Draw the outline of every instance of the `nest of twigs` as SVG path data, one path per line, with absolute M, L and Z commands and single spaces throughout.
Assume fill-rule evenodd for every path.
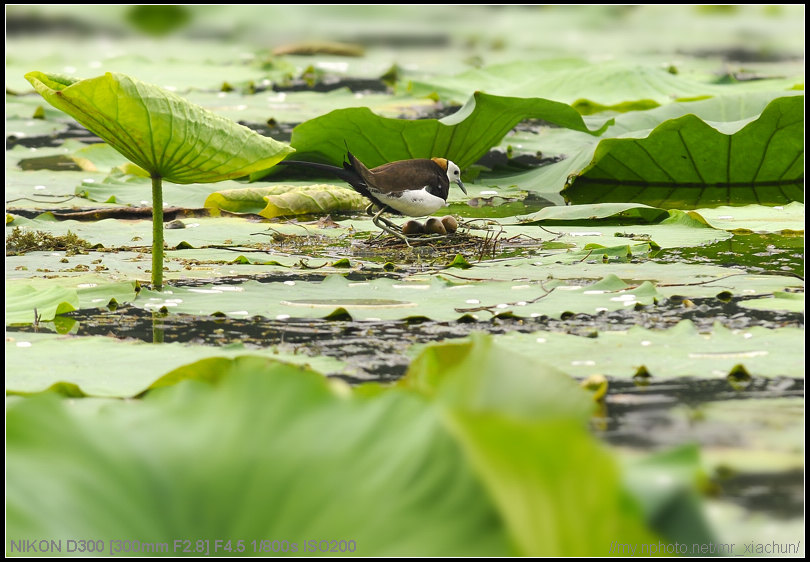
M 421 233 L 408 235 L 405 240 L 389 234 L 383 233 L 366 241 L 366 245 L 385 250 L 431 250 L 436 253 L 455 255 L 459 254 L 478 257 L 479 260 L 494 256 L 498 250 L 501 236 L 504 232 L 501 226 L 488 219 L 473 219 L 459 222 L 456 232 L 445 234 Z

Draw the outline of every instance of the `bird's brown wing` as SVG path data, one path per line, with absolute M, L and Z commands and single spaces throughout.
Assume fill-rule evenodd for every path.
M 444 186 L 445 192 L 449 187 L 449 181 L 445 172 L 440 166 L 430 159 L 414 159 L 389 163 L 369 170 L 368 186 L 384 193 L 389 193 L 414 189 L 421 189 L 427 186 L 433 186 L 440 189 Z

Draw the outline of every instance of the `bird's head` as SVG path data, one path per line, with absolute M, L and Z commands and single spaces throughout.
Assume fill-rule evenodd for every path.
M 461 180 L 461 175 L 460 168 L 452 161 L 442 158 L 433 158 L 433 160 L 443 168 L 446 169 L 448 180 L 457 184 L 461 189 L 466 196 L 467 192 Z

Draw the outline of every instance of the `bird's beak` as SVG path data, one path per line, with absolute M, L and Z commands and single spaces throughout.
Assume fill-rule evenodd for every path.
M 467 195 L 467 191 L 462 182 L 460 179 L 457 179 L 456 182 L 461 189 L 465 195 Z

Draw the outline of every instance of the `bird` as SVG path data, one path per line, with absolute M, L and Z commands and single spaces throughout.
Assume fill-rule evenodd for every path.
M 281 161 L 280 164 L 308 168 L 328 172 L 347 182 L 353 189 L 372 201 L 367 210 L 375 206 L 379 209 L 372 220 L 377 227 L 407 241 L 407 237 L 400 232 L 395 231 L 396 225 L 381 216 L 383 212 L 418 217 L 429 215 L 447 205 L 447 199 L 451 182 L 456 183 L 466 196 L 467 190 L 462 182 L 460 168 L 453 162 L 445 158 L 421 158 L 395 161 L 369 169 L 348 150 L 342 167 L 319 163 L 290 160 Z

